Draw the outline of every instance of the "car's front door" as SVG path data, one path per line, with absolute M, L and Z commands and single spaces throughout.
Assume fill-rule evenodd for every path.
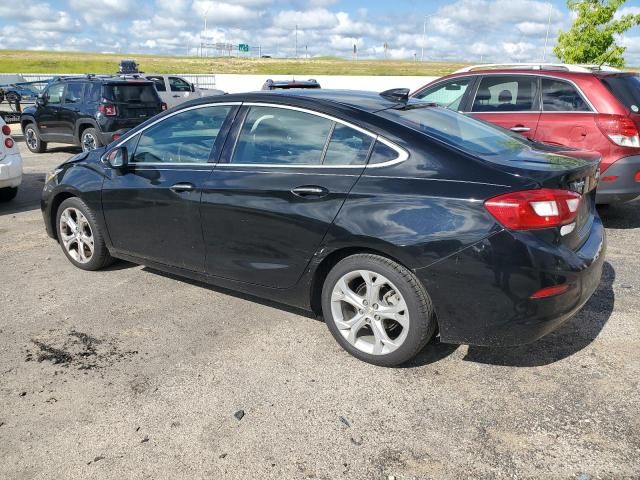
M 540 115 L 539 100 L 539 85 L 538 78 L 533 75 L 487 75 L 480 78 L 470 110 L 472 116 L 495 124 L 531 139 L 535 137 Z
M 43 94 L 43 104 L 38 107 L 36 117 L 36 122 L 42 139 L 46 141 L 64 140 L 63 136 L 65 132 L 64 125 L 61 114 L 65 90 L 65 83 L 60 82 L 50 85 Z
M 364 168 L 374 139 L 370 133 L 327 117 L 291 107 L 254 105 L 246 105 L 239 114 L 220 161 L 204 187 L 202 202 L 202 222 L 207 252 L 206 270 L 209 274 L 248 283 L 279 288 L 291 287 L 297 282 Z
M 124 144 L 129 152 L 129 164 L 123 169 L 107 169 L 102 192 L 102 203 L 108 232 L 114 249 L 118 252 L 198 272 L 203 271 L 205 254 L 201 225 L 200 204 L 202 189 L 213 168 L 216 149 L 224 142 L 227 119 L 231 118 L 237 106 L 233 105 L 205 105 L 183 110 L 164 118 L 130 139 Z
M 463 100 L 470 89 L 474 79 L 475 78 L 471 76 L 450 79 L 436 84 L 428 86 L 414 93 L 413 97 L 424 100 L 452 110 L 458 111 L 465 107 Z
M 169 85 L 170 95 L 168 103 L 170 107 L 180 104 L 192 97 L 193 95 L 191 84 L 185 80 L 179 77 L 170 76 L 166 78 Z

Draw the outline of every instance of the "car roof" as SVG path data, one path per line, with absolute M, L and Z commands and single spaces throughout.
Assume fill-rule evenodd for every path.
M 234 101 L 245 102 L 260 102 L 267 103 L 271 101 L 286 104 L 288 100 L 305 103 L 320 104 L 327 106 L 341 106 L 372 113 L 395 106 L 402 102 L 391 100 L 382 96 L 377 92 L 354 90 L 310 89 L 291 89 L 287 90 L 279 90 L 261 91 L 226 95 L 213 98 L 205 97 L 186 102 L 181 105 L 194 105 L 213 102 L 230 102 Z M 425 102 L 415 99 L 408 99 L 408 104 Z

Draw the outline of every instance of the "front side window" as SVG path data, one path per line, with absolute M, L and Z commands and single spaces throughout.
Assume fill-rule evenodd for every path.
M 533 76 L 518 76 L 503 75 L 499 76 L 487 76 L 482 78 L 475 96 L 472 108 L 472 112 L 520 112 L 533 111 L 537 110 L 536 102 L 537 94 L 537 79 Z
M 542 79 L 542 102 L 544 111 L 555 111 L 566 112 L 577 111 L 586 112 L 591 111 L 589 107 L 581 96 L 571 84 L 566 82 L 550 79 Z
M 322 156 L 333 122 L 325 118 L 299 111 L 281 108 L 256 106 L 250 108 L 243 125 L 236 145 L 231 163 L 240 164 L 299 165 L 320 165 L 322 161 Z
M 426 89 L 416 94 L 415 97 L 454 110 L 458 110 L 462 99 L 471 81 L 471 78 L 461 78 L 459 79 L 451 80 Z
M 85 83 L 70 83 L 67 87 L 65 94 L 65 104 L 71 104 L 80 103 L 82 100 L 82 96 Z
M 58 105 L 62 103 L 63 96 L 65 88 L 65 84 L 59 83 L 60 84 L 55 84 L 49 87 L 47 91 L 47 103 L 51 105 Z
M 339 123 L 335 123 L 329 144 L 327 148 L 323 164 L 328 165 L 365 165 L 373 139 L 371 136 Z
M 191 92 L 191 85 L 187 82 L 181 78 L 177 77 L 169 77 L 168 80 L 169 80 L 170 90 L 173 92 Z
M 220 130 L 232 106 L 210 106 L 181 112 L 165 119 L 145 131 L 141 135 L 132 158 L 134 163 L 169 163 L 173 164 L 190 163 L 208 163 L 212 148 Z

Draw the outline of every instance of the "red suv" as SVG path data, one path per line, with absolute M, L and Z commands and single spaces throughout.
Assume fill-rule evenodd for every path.
M 615 69 L 566 65 L 530 65 L 490 65 L 469 67 L 438 79 L 414 92 L 411 96 L 433 102 L 509 129 L 535 141 L 562 145 L 599 152 L 602 156 L 600 181 L 597 193 L 597 203 L 606 204 L 632 200 L 640 195 L 640 74 L 624 72 Z

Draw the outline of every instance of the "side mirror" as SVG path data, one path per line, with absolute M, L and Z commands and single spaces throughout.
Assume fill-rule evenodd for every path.
M 104 161 L 112 168 L 117 169 L 121 169 L 126 167 L 128 163 L 128 152 L 126 147 L 122 146 L 109 151 L 105 156 Z
M 190 85 L 191 89 L 191 92 L 195 92 L 196 90 L 195 86 L 192 82 Z
M 41 106 L 42 106 L 46 105 L 47 101 L 47 97 L 46 94 L 40 93 L 42 94 L 38 94 L 36 100 L 36 105 Z

